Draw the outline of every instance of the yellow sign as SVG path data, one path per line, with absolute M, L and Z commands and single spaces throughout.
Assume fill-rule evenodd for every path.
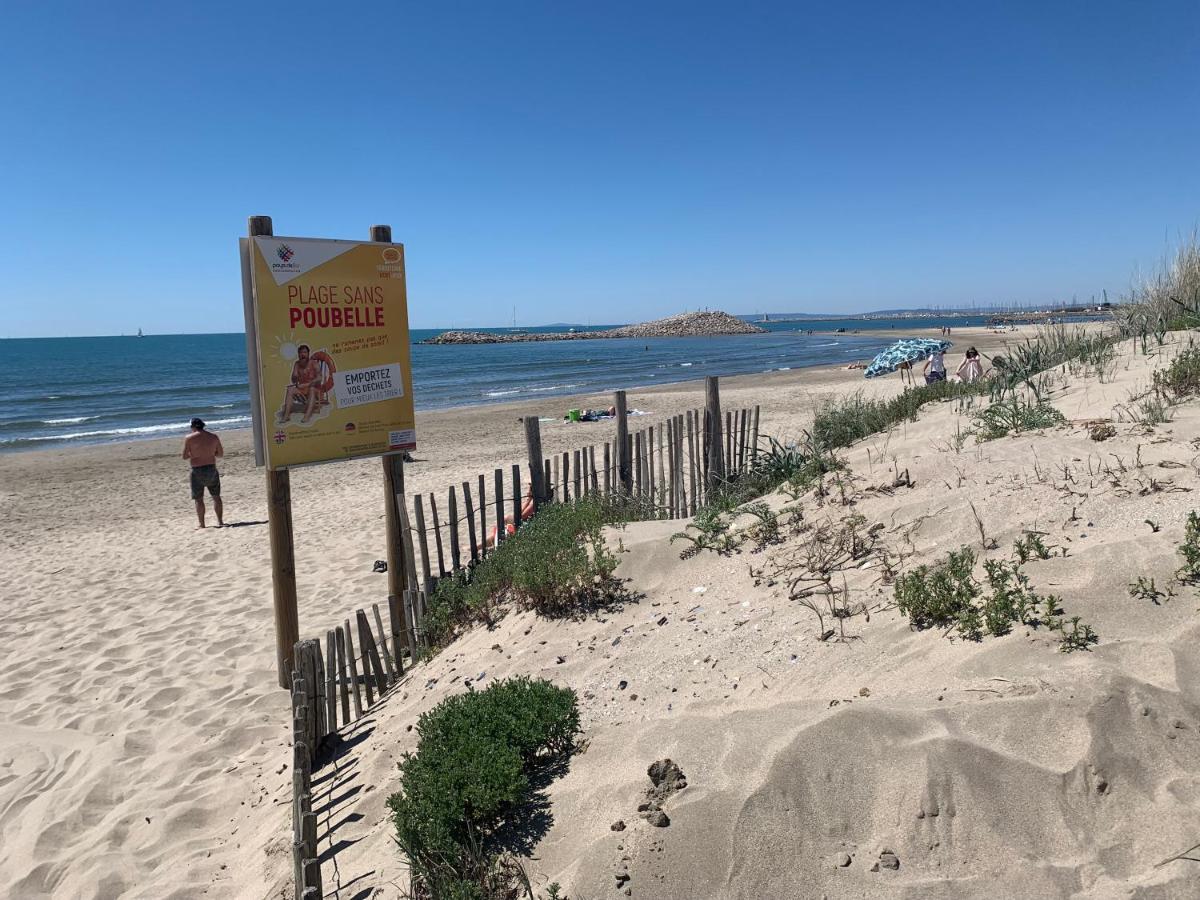
M 250 240 L 250 263 L 253 297 L 253 385 L 257 380 L 262 455 L 270 469 L 398 452 L 416 447 L 403 245 L 299 238 L 255 237 Z

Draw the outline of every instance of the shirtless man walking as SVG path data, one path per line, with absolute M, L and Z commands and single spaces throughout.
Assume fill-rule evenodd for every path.
M 293 366 L 291 382 L 286 391 L 284 402 L 277 415 L 277 424 L 287 424 L 297 404 L 303 402 L 304 408 L 303 424 L 309 422 L 314 414 L 317 398 L 317 391 L 313 387 L 321 376 L 320 366 L 311 359 L 309 345 L 301 344 L 297 349 L 298 357 Z
M 191 420 L 191 432 L 185 439 L 181 457 L 191 462 L 190 488 L 201 530 L 205 525 L 204 489 L 208 489 L 213 501 L 213 506 L 218 522 L 218 527 L 223 527 L 223 507 L 219 472 L 216 467 L 216 459 L 223 456 L 223 447 L 219 438 L 216 434 L 207 430 L 204 422 L 198 417 Z

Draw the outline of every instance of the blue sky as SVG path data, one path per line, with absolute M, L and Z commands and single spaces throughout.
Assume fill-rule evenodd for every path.
M 272 214 L 278 234 L 355 238 L 382 221 L 407 245 L 411 324 L 420 327 L 506 324 L 515 305 L 520 323 L 636 321 L 707 305 L 732 311 L 852 311 L 931 304 L 1038 302 L 1127 290 L 1134 271 L 1150 269 L 1199 219 L 1200 3 L 501 4 L 282 4 L 9 4 L 0 83 L 0 336 L 241 330 L 237 243 L 249 214 Z

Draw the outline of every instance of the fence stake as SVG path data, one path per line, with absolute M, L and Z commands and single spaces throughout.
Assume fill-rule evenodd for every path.
M 705 436 L 707 446 L 706 461 L 706 499 L 711 500 L 711 495 L 724 480 L 724 465 L 722 452 L 721 412 L 720 405 L 718 377 L 709 375 L 705 380 L 706 391 Z
M 351 685 L 356 718 L 360 718 L 363 714 L 363 708 L 360 690 L 358 670 L 353 641 L 348 618 L 343 623 L 346 646 L 346 656 L 350 671 Z
M 503 469 L 495 468 L 494 474 L 495 506 L 496 515 L 495 538 L 494 546 L 498 547 L 506 537 L 504 506 Z
M 381 700 L 387 688 L 387 679 L 378 652 L 374 636 L 371 630 L 369 621 L 364 611 L 359 608 L 356 613 L 360 642 L 363 648 L 364 672 L 368 686 L 373 674 L 377 691 Z
M 465 481 L 461 484 L 466 519 L 468 528 L 468 537 L 472 563 L 478 562 L 479 556 L 474 515 L 473 502 L 469 482 Z M 429 593 L 428 589 L 425 593 Z
M 350 722 L 350 704 L 345 642 L 345 637 L 341 626 L 337 626 L 335 630 L 335 637 L 338 667 L 339 690 L 342 710 L 342 720 L 347 726 Z
M 431 491 L 428 496 L 429 500 L 434 533 L 435 538 L 438 566 L 438 576 L 439 580 L 446 576 L 444 560 L 443 545 L 435 496 Z
M 338 731 L 337 702 L 337 662 L 335 633 L 331 630 L 327 630 L 325 655 L 326 659 L 326 715 L 329 734 Z
M 393 663 L 392 657 L 388 647 L 388 643 L 384 636 L 386 635 L 383 626 L 378 604 L 373 603 L 372 608 L 377 629 L 380 631 L 381 639 L 380 647 L 383 653 L 383 658 L 386 665 L 389 681 L 394 682 L 397 678 L 397 673 Z
M 752 436 L 751 459 L 752 466 L 756 462 L 758 454 L 759 422 L 760 406 L 756 405 L 753 412 Z
M 543 456 L 540 432 L 540 423 L 537 414 L 525 416 L 524 420 L 528 465 L 533 503 L 533 508 L 535 512 L 547 502 L 549 498 L 544 481 Z
M 425 527 L 425 521 L 422 496 L 418 493 L 413 496 L 415 521 L 422 560 L 423 587 L 428 592 L 432 592 L 432 576 L 429 556 L 428 539 Z
M 461 555 L 457 498 L 455 486 L 451 485 L 448 492 L 448 507 L 451 559 L 453 571 L 457 573 L 461 568 Z
M 487 541 L 486 510 L 486 500 L 485 487 L 486 479 L 482 473 L 477 476 L 478 484 L 479 526 L 480 554 L 481 559 L 486 557 L 488 552 Z
M 521 488 L 521 472 L 519 463 L 512 466 L 512 483 L 513 487 L 512 516 L 514 528 L 519 528 L 521 524 L 521 507 L 522 503 Z
M 616 391 L 615 395 L 616 423 L 616 445 L 617 481 L 626 495 L 632 493 L 633 487 L 629 440 L 626 395 L 625 391 Z

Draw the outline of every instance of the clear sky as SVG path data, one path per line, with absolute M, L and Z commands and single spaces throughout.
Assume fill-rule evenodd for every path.
M 1200 219 L 1200 4 L 1193 2 L 778 3 L 293 3 L 10 3 L 3 8 L 5 47 L 0 70 L 0 336 L 242 330 L 237 243 L 249 214 L 271 214 L 278 234 L 365 239 L 369 224 L 388 223 L 407 246 L 411 324 L 418 327 L 507 324 L 516 308 L 519 323 L 636 321 L 704 306 L 736 311 L 853 311 L 932 304 L 1052 301 L 1127 290 L 1134 270 L 1151 268 Z

